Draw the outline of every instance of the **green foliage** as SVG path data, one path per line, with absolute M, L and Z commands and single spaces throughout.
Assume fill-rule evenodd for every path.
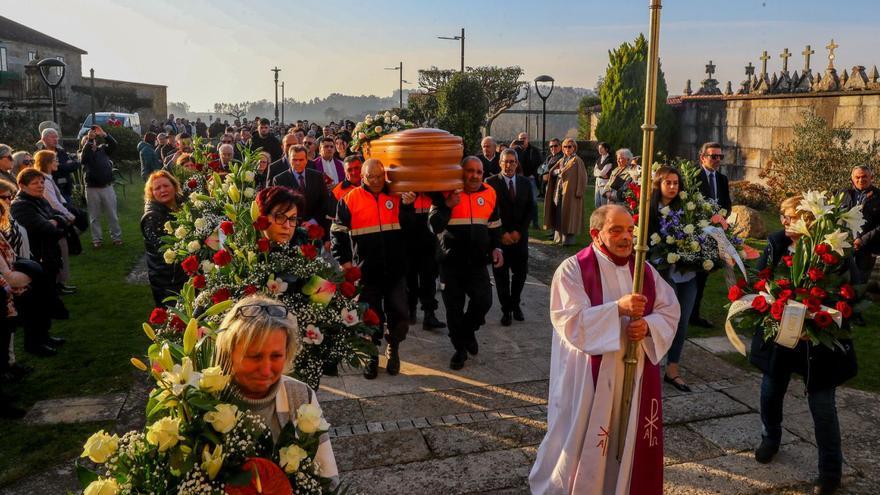
M 833 128 L 824 118 L 805 111 L 803 121 L 794 126 L 794 139 L 772 150 L 771 160 L 766 170 L 762 171 L 761 177 L 767 179 L 767 184 L 774 200 L 777 204 L 784 198 L 810 190 L 840 190 L 849 186 L 851 167 L 858 165 L 869 165 L 875 172 L 880 170 L 880 141 L 853 141 L 852 136 L 852 123 L 844 123 L 841 127 Z
M 421 124 L 433 124 L 436 120 L 439 108 L 436 95 L 431 93 L 409 93 L 407 103 L 407 109 L 412 112 L 410 119 L 415 122 Z
M 439 127 L 461 137 L 464 142 L 465 155 L 478 149 L 481 135 L 480 129 L 489 106 L 480 80 L 468 73 L 460 73 L 451 77 L 448 83 L 437 92 L 438 112 L 438 123 Z
M 763 185 L 745 180 L 730 182 L 730 192 L 734 204 L 747 206 L 759 211 L 772 210 L 774 205 L 771 199 L 771 194 L 769 189 Z
M 601 100 L 599 96 L 590 94 L 591 95 L 585 95 L 580 101 L 578 107 L 578 140 L 590 140 L 591 132 L 591 125 L 590 121 L 591 115 L 590 108 L 600 104 Z
M 642 151 L 642 126 L 644 119 L 645 93 L 648 43 L 642 34 L 632 44 L 625 42 L 616 49 L 609 52 L 609 62 L 600 92 L 602 112 L 596 131 L 597 138 L 610 144 L 612 149 L 629 148 L 637 155 Z M 654 138 L 654 149 L 655 153 L 668 151 L 675 125 L 674 115 L 666 102 L 668 92 L 662 68 L 658 68 L 656 108 L 656 122 L 657 128 Z
M 114 137 L 118 145 L 111 159 L 117 162 L 124 160 L 139 160 L 139 155 L 137 149 L 137 145 L 141 137 L 131 129 L 126 127 L 105 126 L 103 130 Z
M 10 145 L 14 151 L 34 151 L 36 141 L 39 140 L 38 127 L 41 120 L 36 116 L 30 113 L 10 111 L 2 111 L 0 114 L 0 143 Z

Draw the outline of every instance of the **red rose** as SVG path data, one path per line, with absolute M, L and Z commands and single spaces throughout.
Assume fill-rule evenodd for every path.
M 793 263 L 793 257 L 790 255 L 786 255 L 782 257 L 782 261 L 787 265 L 785 266 L 791 267 Z
M 795 288 L 794 291 L 797 295 L 802 295 L 800 296 L 806 295 L 809 293 L 808 289 L 800 287 L 799 288 Z
M 270 225 L 270 222 L 267 216 L 261 214 L 253 223 L 254 229 L 261 231 L 268 229 Z
M 809 294 L 812 296 L 817 298 L 821 300 L 825 298 L 827 295 L 826 291 L 819 287 L 814 287 L 810 289 Z
M 728 294 L 728 299 L 733 302 L 741 298 L 744 294 L 742 290 L 738 285 L 733 285 L 735 286 L 730 287 Z
M 232 257 L 230 253 L 224 249 L 221 249 L 214 254 L 213 259 L 214 263 L 220 267 L 225 266 L 232 262 Z
M 165 323 L 168 318 L 168 314 L 166 308 L 156 307 L 151 313 L 149 319 L 149 323 L 156 325 L 161 325 Z
M 339 287 L 340 292 L 347 298 L 352 298 L 356 292 L 356 288 L 354 284 L 346 281 L 341 283 Z
M 324 228 L 317 224 L 309 224 L 307 228 L 307 232 L 309 240 L 317 240 L 323 238 L 325 233 Z
M 175 314 L 171 317 L 170 325 L 177 333 L 185 331 L 186 325 L 183 321 L 179 316 Z
M 781 299 L 777 299 L 771 306 L 770 313 L 773 319 L 779 321 L 782 319 L 783 312 L 787 301 Z
M 780 292 L 777 298 L 777 300 L 784 300 L 786 301 L 791 298 L 793 292 L 789 289 L 785 289 Z
M 823 329 L 831 325 L 833 320 L 828 312 L 824 311 L 818 311 L 814 316 L 814 320 L 819 327 Z
M 637 224 L 638 222 L 639 216 L 636 212 L 636 214 L 633 214 L 632 216 L 634 224 Z
M 222 168 L 221 163 L 218 161 L 211 161 L 206 165 L 214 171 L 220 171 Z
M 737 286 L 742 289 L 748 288 L 747 287 L 747 283 L 745 279 L 741 278 L 739 278 L 736 283 L 736 287 Z
M 813 296 L 809 296 L 804 299 L 803 303 L 807 306 L 808 310 L 812 312 L 818 312 L 821 308 L 821 300 Z
M 821 261 L 827 265 L 834 265 L 838 263 L 839 262 L 839 258 L 837 258 L 834 254 L 830 253 L 826 253 L 821 255 Z
M 784 289 L 790 287 L 791 283 L 789 280 L 785 279 L 779 279 L 775 281 L 775 284 L 779 287 Z
M 766 313 L 770 308 L 769 304 L 764 296 L 757 296 L 752 302 L 752 308 L 756 310 L 761 313 Z
M 836 309 L 840 312 L 843 317 L 847 319 L 851 317 L 853 312 L 851 306 L 847 302 L 843 301 L 839 301 L 836 305 Z
M 305 244 L 300 246 L 300 250 L 303 256 L 310 260 L 316 258 L 317 254 L 317 249 L 314 245 L 309 243 L 310 244 Z
M 211 298 L 213 303 L 216 304 L 228 300 L 230 297 L 230 291 L 226 288 L 221 288 L 214 293 Z
M 195 169 L 198 171 L 203 171 L 204 169 L 204 168 L 203 164 L 199 163 L 198 162 L 195 166 Z
M 851 300 L 855 298 L 855 292 L 853 288 L 850 284 L 843 284 L 840 289 L 840 295 L 847 300 Z
M 766 268 L 758 272 L 758 277 L 761 279 L 769 280 L 772 275 L 772 271 L 770 268 Z
M 344 276 L 346 281 L 353 283 L 357 281 L 361 278 L 361 269 L 357 266 L 352 266 L 346 270 Z
M 219 227 L 222 232 L 226 235 L 232 235 L 234 231 L 234 226 L 233 222 L 227 220 L 220 223 Z
M 192 279 L 192 284 L 195 289 L 202 289 L 205 287 L 206 283 L 206 279 L 204 275 L 199 274 L 199 275 L 194 276 Z
M 208 155 L 209 159 L 214 160 L 219 160 L 219 154 L 217 153 L 209 153 Z
M 825 275 L 823 271 L 817 268 L 810 268 L 808 271 L 808 275 L 811 281 L 815 282 L 823 279 Z
M 181 266 L 186 273 L 191 276 L 197 272 L 200 264 L 198 258 L 194 255 L 190 255 L 181 262 Z
M 815 248 L 815 254 L 820 255 L 820 256 L 829 253 L 830 249 L 828 245 L 823 243 L 818 245 Z
M 244 295 L 247 296 L 254 294 L 257 292 L 257 288 L 253 285 L 250 284 L 246 286 L 245 287 L 243 291 Z
M 753 284 L 753 289 L 757 291 L 765 291 L 766 289 L 766 283 L 767 281 L 763 279 L 759 279 L 758 281 Z
M 366 325 L 371 326 L 378 326 L 380 323 L 380 319 L 377 313 L 372 309 L 367 309 L 363 317 L 363 321 Z
M 198 181 L 194 178 L 192 178 L 187 181 L 187 186 L 191 189 L 193 189 L 197 187 L 198 185 Z
M 261 252 L 265 253 L 269 251 L 270 249 L 270 242 L 268 238 L 262 237 L 257 240 L 257 249 Z

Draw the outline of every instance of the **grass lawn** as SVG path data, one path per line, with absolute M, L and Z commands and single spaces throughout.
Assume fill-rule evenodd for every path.
M 118 208 L 125 244 L 120 247 L 113 246 L 106 231 L 104 247 L 94 250 L 87 232 L 82 237 L 84 253 L 71 259 L 71 284 L 78 286 L 78 293 L 63 298 L 71 314 L 71 320 L 53 323 L 52 334 L 68 339 L 56 357 L 38 359 L 22 351 L 22 335 L 16 335 L 16 357 L 23 363 L 33 367 L 34 371 L 21 382 L 3 389 L 18 398 L 16 405 L 26 409 L 39 400 L 99 394 L 127 390 L 132 380 L 134 369 L 128 361 L 131 356 L 143 354 L 147 340 L 140 328 L 153 304 L 148 286 L 127 284 L 125 278 L 144 250 L 139 224 L 143 209 L 143 181 L 134 173 L 134 183 L 126 186 L 126 198 L 118 187 Z M 0 420 L 0 487 L 30 473 L 46 469 L 54 464 L 79 454 L 86 438 L 97 429 L 113 427 L 105 423 L 46 426 L 29 426 L 20 421 Z
M 855 327 L 853 336 L 859 363 L 859 374 L 847 384 L 853 387 L 880 393 L 880 307 L 873 303 L 863 316 L 868 325 L 864 327 Z M 728 289 L 722 271 L 716 271 L 710 275 L 704 293 L 704 297 L 701 306 L 701 315 L 713 323 L 715 327 L 708 329 L 693 327 L 688 328 L 688 337 L 725 336 L 723 326 L 727 312 L 724 306 L 728 303 L 727 296 Z M 780 229 L 781 225 L 777 211 L 761 211 L 761 215 L 769 233 Z M 585 231 L 577 238 L 577 245 L 557 248 L 572 256 L 589 243 L 589 234 Z M 547 238 L 548 231 L 530 229 L 531 241 L 549 245 L 553 243 Z M 593 201 L 592 188 L 590 188 L 584 204 L 584 218 L 586 223 L 594 208 Z M 725 358 L 744 367 L 752 367 L 743 357 L 735 354 Z M 747 243 L 761 251 L 767 242 L 763 239 L 749 239 Z M 538 212 L 540 223 L 543 216 L 543 202 L 539 199 Z

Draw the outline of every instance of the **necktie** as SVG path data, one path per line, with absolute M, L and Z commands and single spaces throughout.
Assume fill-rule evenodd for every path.
M 295 174 L 295 178 L 298 191 L 302 192 L 304 189 L 304 182 L 302 177 Z
M 515 202 L 516 196 L 515 185 L 514 178 L 513 180 L 512 178 L 508 180 L 508 184 L 509 194 L 511 202 Z
M 715 174 L 716 173 L 712 172 L 708 175 L 710 175 L 710 179 L 712 194 L 712 199 L 718 199 L 717 192 L 717 188 L 715 178 Z

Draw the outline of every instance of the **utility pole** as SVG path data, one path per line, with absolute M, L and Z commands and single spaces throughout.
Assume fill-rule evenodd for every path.
M 285 84 L 282 80 L 281 85 L 281 123 L 283 126 L 285 120 L 284 113 L 284 107 L 285 95 L 284 91 L 285 87 Z
M 270 70 L 274 72 L 275 94 L 275 111 L 274 109 L 275 122 L 278 123 L 279 119 L 278 96 L 278 73 L 282 70 L 276 67 Z

